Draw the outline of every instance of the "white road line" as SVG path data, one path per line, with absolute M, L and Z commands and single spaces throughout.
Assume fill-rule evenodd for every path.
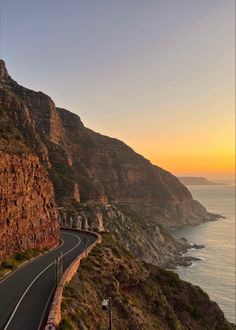
M 80 246 L 81 241 L 80 237 L 77 235 L 70 233 L 64 233 L 66 232 L 62 233 L 70 236 L 73 236 L 78 239 L 79 239 L 79 243 L 74 247 L 70 250 L 64 254 L 62 255 L 64 256 L 68 254 L 74 250 L 79 244 Z
M 42 271 L 37 276 L 31 283 L 25 291 L 24 293 L 17 304 L 9 320 L 8 321 L 8 322 L 5 327 L 4 330 L 6 330 L 11 322 L 19 306 L 25 296 L 29 290 L 39 277 L 49 268 L 54 264 L 54 261 L 50 264 Z
M 27 261 L 20 266 L 14 271 L 9 274 L 5 277 L 3 278 L 5 279 L 0 280 L 0 285 L 16 273 L 22 269 L 26 266 L 32 263 L 42 257 L 51 253 L 52 252 L 53 252 L 60 248 L 64 245 L 64 241 L 61 237 L 61 244 L 57 247 L 52 248 L 52 249 L 47 252 L 44 253 L 36 257 L 31 260 Z
M 52 290 L 47 302 L 44 309 L 40 322 L 38 328 L 38 330 L 40 330 L 42 325 L 43 320 L 47 309 L 52 296 L 54 292 L 55 288 L 52 289 L 54 290 Z
M 4 330 L 6 330 L 9 326 L 19 307 L 22 301 L 29 290 L 41 275 L 55 263 L 55 261 L 52 261 L 47 267 L 42 270 L 30 284 L 25 291 L 18 302 L 14 310 L 5 327 L 4 326 Z M 64 233 L 64 234 L 76 237 L 79 241 L 76 246 L 69 250 L 69 251 L 62 255 L 63 257 L 74 250 L 80 245 L 81 241 L 80 237 L 79 237 L 76 235 L 68 233 Z

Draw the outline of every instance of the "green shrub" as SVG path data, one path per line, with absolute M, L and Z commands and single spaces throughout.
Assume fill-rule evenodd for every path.
M 192 304 L 188 304 L 187 306 L 187 310 L 193 319 L 198 320 L 202 318 L 202 316 L 198 309 L 196 305 Z
M 20 253 L 17 253 L 14 257 L 16 261 L 21 261 L 25 260 L 25 258 L 24 254 Z
M 64 319 L 62 319 L 59 325 L 59 330 L 72 330 L 74 329 L 73 325 L 70 320 Z
M 182 283 L 182 281 L 180 279 L 178 274 L 172 271 L 169 271 L 162 268 L 159 269 L 160 274 L 166 277 L 169 282 L 169 285 L 173 287 L 177 287 L 177 288 L 181 287 Z
M 72 167 L 67 164 L 59 163 L 55 163 L 53 167 L 53 168 L 58 174 L 59 175 L 63 177 L 67 178 L 71 180 L 74 180 L 77 176 L 77 174 L 73 167 Z
M 181 328 L 181 327 L 176 316 L 172 310 L 169 310 L 167 314 L 166 313 L 166 318 L 170 329 L 173 330 L 180 330 Z
M 61 304 L 61 309 L 63 310 L 67 310 L 68 306 L 67 302 L 63 300 Z
M 14 268 L 14 264 L 10 261 L 6 261 L 2 262 L 1 266 L 6 269 L 13 269 Z
M 6 260 L 1 263 L 0 268 L 0 277 L 4 276 L 4 275 L 6 272 L 6 270 L 13 270 L 18 267 L 25 261 L 29 260 L 37 256 L 42 252 L 44 252 L 42 249 L 42 251 L 39 249 L 34 248 L 36 249 L 31 249 L 21 252 L 16 253 L 14 256 L 10 257 Z

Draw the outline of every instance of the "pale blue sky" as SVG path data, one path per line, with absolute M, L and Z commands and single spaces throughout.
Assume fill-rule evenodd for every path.
M 1 0 L 0 55 L 6 61 L 9 72 L 18 82 L 35 90 L 41 90 L 50 95 L 58 106 L 64 107 L 80 115 L 85 125 L 99 132 L 122 139 L 157 164 L 177 173 L 210 173 L 210 157 L 213 163 L 217 163 L 219 157 L 232 157 L 234 126 L 234 41 L 235 33 L 234 0 L 85 0 Z M 209 163 L 209 168 L 195 168 L 190 160 L 196 164 L 196 160 Z M 230 168 L 222 166 L 218 172 L 227 172 Z M 185 163 L 189 161 L 189 169 Z

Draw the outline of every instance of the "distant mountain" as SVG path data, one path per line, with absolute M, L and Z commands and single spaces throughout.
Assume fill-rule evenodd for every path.
M 189 185 L 222 185 L 225 183 L 218 183 L 210 181 L 204 177 L 178 177 L 181 183 L 188 186 Z

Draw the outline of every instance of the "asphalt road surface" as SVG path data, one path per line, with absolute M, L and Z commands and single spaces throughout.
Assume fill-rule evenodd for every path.
M 55 259 L 63 253 L 63 269 L 65 270 L 74 259 L 88 246 L 94 242 L 96 238 L 87 234 L 74 231 L 67 231 L 61 230 L 61 236 L 62 242 L 59 247 L 43 255 L 19 269 L 8 277 L 4 281 L 0 282 L 0 330 L 36 330 L 43 329 L 46 321 L 50 305 L 56 285 L 56 270 Z

